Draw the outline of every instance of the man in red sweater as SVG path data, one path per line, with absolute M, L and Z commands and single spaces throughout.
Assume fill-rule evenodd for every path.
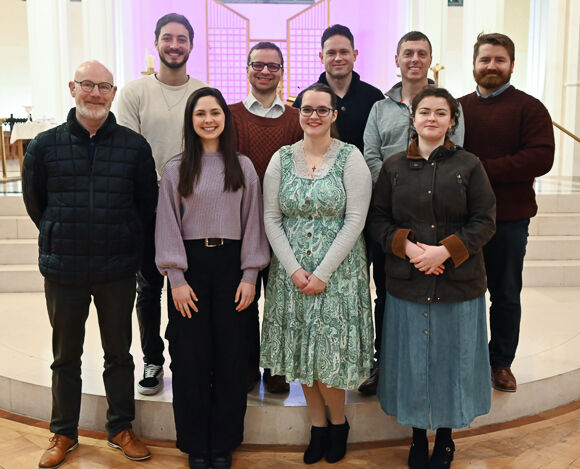
M 260 42 L 251 48 L 248 57 L 246 70 L 251 91 L 245 100 L 230 106 L 233 118 L 238 151 L 250 158 L 254 165 L 262 185 L 264 174 L 272 156 L 280 147 L 294 143 L 303 137 L 303 132 L 299 124 L 299 111 L 283 103 L 276 92 L 283 73 L 283 58 L 279 47 L 270 42 Z M 260 378 L 259 363 L 260 344 L 258 303 L 261 282 L 267 283 L 268 267 L 260 272 L 256 284 L 256 293 L 255 300 L 244 313 L 247 317 L 248 359 L 248 392 L 252 389 Z M 264 380 L 266 392 L 283 393 L 289 391 L 289 385 L 283 376 L 270 376 L 270 369 L 264 369 Z
M 493 387 L 499 391 L 515 392 L 517 385 L 510 368 L 515 356 L 519 338 L 521 311 L 520 295 L 522 286 L 522 273 L 530 219 L 538 212 L 533 186 L 535 178 L 547 173 L 552 167 L 554 155 L 554 138 L 551 119 L 547 110 L 540 101 L 510 85 L 510 79 L 514 66 L 515 46 L 511 39 L 503 34 L 479 34 L 474 47 L 474 77 L 477 84 L 476 91 L 459 99 L 463 109 L 465 121 L 465 149 L 477 155 L 485 168 L 495 193 L 497 206 L 497 225 L 495 235 L 484 248 L 484 255 L 491 301 L 490 312 L 491 335 L 489 348 Z

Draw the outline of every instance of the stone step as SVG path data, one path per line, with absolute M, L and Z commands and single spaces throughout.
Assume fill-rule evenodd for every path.
M 38 247 L 36 239 L 0 239 L 0 265 L 34 264 L 38 259 Z
M 530 221 L 529 232 L 530 235 L 546 236 L 561 236 L 580 235 L 580 212 L 574 213 L 540 213 Z M 580 210 L 580 205 L 577 209 Z
M 7 215 L 27 215 L 24 203 L 21 195 L 4 195 L 0 197 L 0 215 L 4 216 Z
M 0 215 L 0 239 L 36 239 L 38 236 L 38 230 L 30 218 L 26 215 Z
M 524 263 L 524 287 L 536 287 L 540 286 L 553 287 L 580 287 L 580 260 L 528 260 Z M 0 265 L 0 293 L 35 292 L 42 292 L 44 288 L 42 277 L 36 264 L 23 264 L 19 265 Z
M 573 236 L 529 236 L 526 251 L 526 261 L 537 260 L 580 260 L 580 235 Z
M 580 260 L 526 260 L 524 264 L 523 283 L 524 287 L 537 287 L 541 286 L 554 287 L 580 286 Z
M 44 292 L 44 285 L 43 278 L 38 269 L 37 264 L 22 264 L 20 265 L 0 265 L 0 293 L 38 292 Z

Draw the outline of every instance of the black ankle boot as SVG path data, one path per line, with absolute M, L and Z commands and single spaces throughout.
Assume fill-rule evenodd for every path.
M 423 441 L 412 442 L 409 453 L 408 460 L 408 465 L 410 469 L 428 469 L 429 465 L 429 453 L 428 440 L 426 439 Z
M 326 454 L 328 442 L 328 427 L 319 427 L 311 426 L 311 437 L 309 445 L 305 451 L 303 459 L 305 464 L 313 464 L 321 460 Z
M 449 468 L 454 457 L 455 446 L 453 440 L 449 439 L 448 441 L 436 441 L 431 459 L 428 466 L 428 469 L 447 469 Z
M 328 449 L 326 453 L 326 461 L 330 463 L 334 463 L 339 461 L 345 456 L 348 436 L 350 427 L 348 422 L 345 417 L 345 423 L 338 425 L 329 424 L 329 432 Z

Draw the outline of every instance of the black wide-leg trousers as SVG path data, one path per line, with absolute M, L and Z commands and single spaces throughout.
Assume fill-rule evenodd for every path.
M 199 311 L 186 319 L 175 309 L 170 289 L 168 297 L 169 322 L 166 334 L 171 358 L 174 415 L 177 435 L 177 446 L 181 451 L 191 454 L 216 454 L 233 451 L 243 440 L 243 426 L 246 408 L 246 379 L 247 365 L 244 332 L 244 312 L 235 311 L 235 293 L 241 279 L 240 258 L 240 241 L 234 241 L 219 247 L 206 248 L 200 240 L 184 241 L 189 268 L 185 273 L 186 280 L 198 297 L 197 307 Z

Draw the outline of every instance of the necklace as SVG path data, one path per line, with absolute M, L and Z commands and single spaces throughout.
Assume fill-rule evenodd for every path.
M 320 156 L 311 156 L 305 155 L 306 157 L 306 161 L 308 166 L 312 165 L 309 169 L 309 170 L 311 177 L 315 177 L 314 176 L 316 172 L 320 167 L 324 158 L 324 155 Z
M 185 84 L 185 88 L 184 92 L 180 98 L 173 104 L 170 105 L 166 95 L 164 91 L 163 86 L 160 80 L 158 78 L 156 73 L 155 77 L 159 83 L 160 89 L 168 111 L 170 111 L 182 102 L 183 98 L 188 94 L 189 88 L 187 85 L 189 81 L 189 75 L 187 75 L 187 80 Z

